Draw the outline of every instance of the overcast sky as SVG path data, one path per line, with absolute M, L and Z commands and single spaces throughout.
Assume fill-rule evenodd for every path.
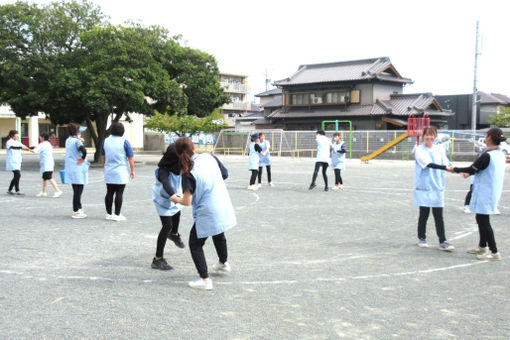
M 473 88 L 476 19 L 480 20 L 481 52 L 478 65 L 478 90 L 510 95 L 510 0 L 463 1 L 449 0 L 408 1 L 316 0 L 309 1 L 257 0 L 210 0 L 206 1 L 188 0 L 94 0 L 115 25 L 130 19 L 149 25 L 161 25 L 170 30 L 171 34 L 182 34 L 183 40 L 188 46 L 203 50 L 215 56 L 222 71 L 240 73 L 248 76 L 252 94 L 265 91 L 265 72 L 274 81 L 290 76 L 302 64 L 329 62 L 388 56 L 401 75 L 412 79 L 415 83 L 405 88 L 405 93 L 430 92 L 437 94 L 471 93 Z M 0 0 L 2 4 L 14 1 Z M 34 1 L 40 3 L 49 1 Z

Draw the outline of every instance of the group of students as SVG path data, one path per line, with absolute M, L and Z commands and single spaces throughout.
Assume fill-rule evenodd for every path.
M 248 189 L 249 190 L 255 191 L 261 188 L 262 174 L 263 168 L 266 167 L 268 186 L 273 187 L 271 172 L 271 165 L 272 165 L 270 153 L 270 142 L 265 139 L 265 134 L 262 132 L 251 135 L 251 142 L 249 146 L 248 168 L 251 173 Z M 255 183 L 258 177 L 258 184 Z
M 228 171 L 215 155 L 207 153 L 195 154 L 195 145 L 189 137 L 180 137 L 174 143 L 170 144 L 159 163 L 155 173 L 155 182 L 152 193 L 153 201 L 160 218 L 162 225 L 157 241 L 156 254 L 151 263 L 152 269 L 169 270 L 173 269 L 163 256 L 165 246 L 167 238 L 173 241 L 180 248 L 185 248 L 179 233 L 179 226 L 181 211 L 184 206 L 192 205 L 192 214 L 194 222 L 189 234 L 189 246 L 192 258 L 200 278 L 194 281 L 188 282 L 188 286 L 192 288 L 207 290 L 213 289 L 213 284 L 209 276 L 203 247 L 208 237 L 212 237 L 219 261 L 212 266 L 214 270 L 222 272 L 231 272 L 231 267 L 228 260 L 227 242 L 225 236 L 225 232 L 237 224 L 233 206 L 227 189 L 224 180 L 228 178 Z
M 342 141 L 340 133 L 337 132 L 333 134 L 333 140 L 331 140 L 325 136 L 325 131 L 321 130 L 316 132 L 316 141 L 317 145 L 315 166 L 312 177 L 312 181 L 309 187 L 309 191 L 316 187 L 316 181 L 320 167 L 322 170 L 322 174 L 324 182 L 324 191 L 329 191 L 328 182 L 328 178 L 326 174 L 330 161 L 335 174 L 335 186 L 331 189 L 335 190 L 344 189 L 343 181 L 341 175 L 341 171 L 345 169 L 345 158 L 346 150 L 344 142 Z
M 499 148 L 500 142 L 507 140 L 500 128 L 492 128 L 488 130 L 485 139 L 487 149 L 468 167 L 459 168 L 451 165 L 442 146 L 433 144 L 438 132 L 434 127 L 424 128 L 423 143 L 415 148 L 415 174 L 413 196 L 413 204 L 419 207 L 418 232 L 418 247 L 428 247 L 426 236 L 426 225 L 431 209 L 434 217 L 436 230 L 439 240 L 439 250 L 452 251 L 456 248 L 446 240 L 443 216 L 444 198 L 444 171 L 458 173 L 464 178 L 474 176 L 469 206 L 470 211 L 475 212 L 479 233 L 479 242 L 477 246 L 468 250 L 468 253 L 477 255 L 478 260 L 501 260 L 501 256 L 498 252 L 493 230 L 490 221 L 490 215 L 497 214 L 497 208 L 502 192 L 506 159 L 503 153 Z
M 123 200 L 123 191 L 130 178 L 134 178 L 135 174 L 133 150 L 129 142 L 122 137 L 124 133 L 124 126 L 120 123 L 116 122 L 111 124 L 110 136 L 104 140 L 101 150 L 101 157 L 104 167 L 104 175 L 107 191 L 105 198 L 106 220 L 122 221 L 126 219 L 120 212 Z M 7 194 L 19 196 L 24 196 L 19 187 L 21 175 L 22 150 L 26 150 L 40 155 L 40 169 L 43 181 L 42 190 L 36 197 L 48 197 L 47 190 L 48 181 L 55 189 L 54 198 L 60 197 L 62 193 L 53 177 L 54 167 L 53 147 L 49 141 L 49 134 L 40 134 L 39 143 L 35 148 L 24 145 L 19 141 L 19 132 L 11 129 L 6 146 L 6 170 L 14 173 Z M 71 217 L 77 219 L 88 217 L 83 210 L 81 200 L 84 188 L 88 181 L 88 171 L 90 164 L 86 158 L 87 152 L 80 134 L 87 129 L 71 122 L 67 127 L 69 135 L 65 143 L 64 182 L 72 185 L 73 195 L 73 209 Z M 115 195 L 115 211 L 111 211 Z

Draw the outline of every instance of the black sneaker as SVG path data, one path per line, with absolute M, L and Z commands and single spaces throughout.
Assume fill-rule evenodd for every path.
M 309 188 L 307 189 L 311 190 L 317 186 L 313 183 L 309 186 Z
M 171 270 L 174 268 L 170 266 L 164 258 L 159 258 L 161 259 L 157 260 L 154 258 L 153 259 L 151 266 L 154 269 L 167 270 Z
M 6 193 L 9 195 L 14 195 L 16 194 L 12 191 L 7 191 Z
M 21 192 L 19 192 L 19 191 L 14 194 L 17 196 L 25 196 L 25 194 Z
M 325 186 L 324 191 L 328 192 L 326 191 L 329 191 L 329 189 L 330 188 L 326 187 Z
M 181 248 L 185 248 L 185 246 L 181 239 L 181 238 L 180 234 L 175 235 L 170 232 L 167 237 L 170 240 L 174 242 L 177 247 Z

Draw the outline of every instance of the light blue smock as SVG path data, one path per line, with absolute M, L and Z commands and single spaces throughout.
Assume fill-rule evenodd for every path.
M 333 153 L 331 154 L 332 162 L 332 168 L 335 169 L 344 170 L 345 168 L 345 153 L 338 153 L 341 149 L 344 144 L 343 140 L 342 142 L 338 143 L 333 143 L 333 149 L 338 152 L 337 153 Z
M 22 149 L 11 149 L 11 146 L 17 147 L 21 147 L 23 145 L 22 143 L 11 138 L 7 141 L 6 146 L 7 149 L 6 154 L 6 170 L 8 171 L 21 170 L 22 158 Z
M 413 203 L 415 206 L 432 207 L 444 207 L 444 170 L 438 169 L 428 168 L 427 165 L 433 163 L 440 165 L 448 165 L 448 160 L 442 146 L 433 145 L 432 149 L 429 149 L 423 144 L 415 148 L 415 170 Z
M 321 135 L 317 135 L 316 140 L 317 144 L 316 157 L 316 162 L 324 162 L 329 164 L 330 160 L 330 153 L 332 145 L 330 139 L 325 136 Z
M 72 136 L 67 138 L 65 145 L 66 150 L 65 159 L 65 184 L 88 184 L 88 171 L 90 164 L 85 158 L 84 162 L 78 165 L 77 160 L 82 157 L 82 153 L 78 148 L 84 144 L 76 137 Z
M 191 172 L 196 182 L 196 186 L 192 201 L 193 215 L 195 221 L 197 236 L 199 238 L 203 238 L 219 234 L 235 226 L 237 223 L 234 211 L 229 194 L 221 174 L 217 161 L 209 153 L 204 153 L 199 155 L 195 154 L 192 159 L 194 160 L 194 165 Z
M 158 174 L 159 168 L 155 171 L 156 180 L 153 187 L 152 196 L 153 201 L 159 216 L 172 216 L 182 210 L 184 206 L 178 203 L 171 202 L 169 194 L 165 190 L 162 184 L 158 178 Z M 176 194 L 182 197 L 183 193 L 182 186 L 182 179 L 181 175 L 176 175 L 170 171 L 169 177 L 169 181 Z
M 249 160 L 248 158 L 249 166 L 249 170 L 258 170 L 259 166 L 259 154 L 255 149 L 255 142 L 251 142 L 250 146 L 249 147 Z
M 263 153 L 265 153 L 267 149 L 267 154 L 264 155 L 266 156 L 263 156 L 259 154 L 259 167 L 267 166 L 271 166 L 272 164 L 269 149 L 269 143 L 267 140 L 263 140 L 265 141 L 261 143 L 257 143 L 261 146 L 262 152 Z
M 124 145 L 125 141 L 123 137 L 112 135 L 105 139 L 103 146 L 105 158 L 104 175 L 105 183 L 110 184 L 125 184 L 129 183 L 130 169 L 129 163 Z
M 475 213 L 488 215 L 495 214 L 502 193 L 506 160 L 503 152 L 499 149 L 489 150 L 490 160 L 487 168 L 478 172 L 474 178 L 473 188 L 469 209 Z
M 54 170 L 54 165 L 53 148 L 50 142 L 48 141 L 44 141 L 38 145 L 35 149 L 34 152 L 39 153 L 40 157 L 40 171 L 41 173 L 48 172 L 53 172 Z

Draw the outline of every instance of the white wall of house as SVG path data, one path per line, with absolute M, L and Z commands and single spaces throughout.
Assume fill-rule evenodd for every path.
M 373 101 L 375 102 L 376 99 L 382 100 L 386 100 L 390 99 L 390 95 L 394 93 L 395 92 L 399 94 L 403 93 L 403 89 L 401 85 L 376 84 L 374 84 L 373 87 Z
M 369 105 L 374 103 L 376 99 L 373 99 L 372 92 L 372 84 L 357 84 L 355 89 L 359 89 L 361 92 L 360 104 L 363 105 Z

